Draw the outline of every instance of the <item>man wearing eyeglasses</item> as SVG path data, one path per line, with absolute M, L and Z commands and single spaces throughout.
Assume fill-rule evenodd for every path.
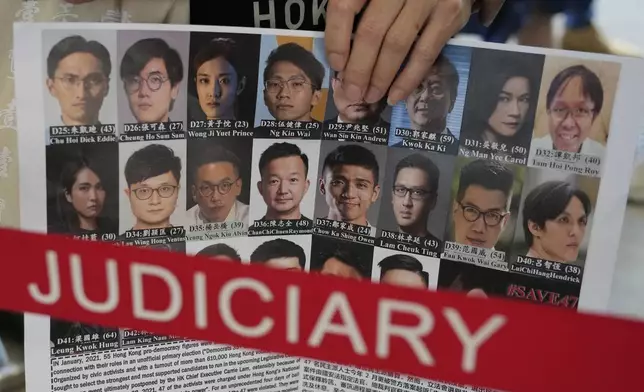
M 309 51 L 296 43 L 286 43 L 273 50 L 268 57 L 264 71 L 264 101 L 270 113 L 276 120 L 285 121 L 314 121 L 311 114 L 312 109 L 320 102 L 322 93 L 321 89 L 325 74 L 325 69 L 321 62 Z
M 595 73 L 583 65 L 576 65 L 564 69 L 555 76 L 550 85 L 546 98 L 546 103 L 548 119 L 549 134 L 544 137 L 532 140 L 532 149 L 540 148 L 548 150 L 555 150 L 599 156 L 603 156 L 605 146 L 589 137 L 594 123 L 601 111 L 604 101 L 604 93 L 601 81 Z
M 64 38 L 51 48 L 47 60 L 47 69 L 48 77 L 46 84 L 49 92 L 59 103 L 61 114 L 59 123 L 50 125 L 74 126 L 99 124 L 99 115 L 103 102 L 109 91 L 109 80 L 112 66 L 109 53 L 105 46 L 96 41 L 88 41 L 83 37 L 75 35 Z
M 457 243 L 490 249 L 494 248 L 510 216 L 510 207 L 514 177 L 513 172 L 498 162 L 484 159 L 479 159 L 468 163 L 461 169 L 459 185 L 453 206 L 454 239 Z
M 440 243 L 439 239 L 428 231 L 427 227 L 429 215 L 436 205 L 440 173 L 438 167 L 427 157 L 419 153 L 415 153 L 404 158 L 396 164 L 394 175 L 394 183 L 392 191 L 392 206 L 397 224 L 400 232 Z
M 191 190 L 193 201 L 197 204 L 187 211 L 188 225 L 198 225 L 206 223 L 214 223 L 236 221 L 247 223 L 249 207 L 237 199 L 242 190 L 243 183 L 239 169 L 241 164 L 239 158 L 232 152 L 219 145 L 213 145 L 206 148 L 199 153 L 197 160 L 192 171 L 193 176 Z
M 301 214 L 300 204 L 310 185 L 308 178 L 309 161 L 307 155 L 303 153 L 297 145 L 285 142 L 283 143 L 276 143 L 267 148 L 262 154 L 259 161 L 259 170 L 262 178 L 257 184 L 259 192 L 267 206 L 266 214 L 261 220 L 311 220 Z
M 179 87 L 183 77 L 183 64 L 179 53 L 168 45 L 164 40 L 157 38 L 150 38 L 138 41 L 127 50 L 121 62 L 120 75 L 123 82 L 130 109 L 133 115 L 139 123 L 147 123 L 170 122 L 169 113 L 173 110 L 173 106 L 179 92 Z
M 458 93 L 459 75 L 454 65 L 444 54 L 440 54 L 437 58 L 430 70 L 427 76 L 415 90 L 406 98 L 405 102 L 411 130 L 425 131 L 436 134 L 442 134 L 454 136 L 447 127 L 447 117 L 454 107 Z
M 127 184 L 125 192 L 130 202 L 131 210 L 136 219 L 133 230 L 164 228 L 173 227 L 169 220 L 175 210 L 179 193 L 181 173 L 181 159 L 175 155 L 173 150 L 166 146 L 158 144 L 151 144 L 133 153 L 125 164 L 125 177 Z

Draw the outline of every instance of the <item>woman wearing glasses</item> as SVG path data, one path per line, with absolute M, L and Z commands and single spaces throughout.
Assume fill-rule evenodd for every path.
M 102 239 L 100 234 L 117 233 L 119 229 L 112 220 L 102 215 L 106 199 L 106 191 L 97 168 L 85 156 L 78 156 L 66 162 L 61 172 L 57 199 L 59 223 L 50 228 L 49 232 L 69 234 L 80 236 L 97 234 L 99 240 Z
M 123 82 L 130 109 L 137 122 L 142 123 L 170 122 L 169 114 L 179 93 L 179 87 L 183 77 L 183 64 L 179 53 L 160 38 L 141 39 L 131 46 L 124 55 L 120 68 L 120 75 Z
M 555 76 L 550 84 L 546 100 L 547 123 L 549 133 L 544 137 L 533 140 L 531 149 L 541 148 L 548 150 L 555 150 L 603 157 L 605 145 L 590 138 L 592 128 L 603 107 L 604 101 L 604 90 L 600 79 L 594 72 L 582 65 L 576 65 L 564 69 Z

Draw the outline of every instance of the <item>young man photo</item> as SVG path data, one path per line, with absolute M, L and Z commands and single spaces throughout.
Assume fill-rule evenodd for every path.
M 415 153 L 404 158 L 397 163 L 394 172 L 394 181 L 392 191 L 392 207 L 399 232 L 430 240 L 441 242 L 436 236 L 429 232 L 427 227 L 430 213 L 435 208 L 438 196 L 438 187 L 440 176 L 440 172 L 436 164 L 427 157 L 419 153 Z
M 371 260 L 364 260 L 357 249 L 351 249 L 351 244 L 347 243 L 337 242 L 337 246 L 332 250 L 326 250 L 320 254 L 318 261 L 318 271 L 321 275 L 334 276 L 347 279 L 353 279 L 357 280 L 368 279 L 369 273 L 365 264 Z
M 323 64 L 310 51 L 295 43 L 286 43 L 273 50 L 267 58 L 263 76 L 264 80 L 264 102 L 269 112 L 276 120 L 285 121 L 298 121 L 307 122 L 314 121 L 311 113 L 313 109 L 320 101 L 322 94 L 322 86 L 326 72 Z
M 458 190 L 452 208 L 454 231 L 454 241 L 461 244 L 490 249 L 494 248 L 510 217 L 510 208 L 514 178 L 513 172 L 502 164 L 492 160 L 478 159 L 468 163 L 461 169 Z
M 136 42 L 127 50 L 121 62 L 120 73 L 130 109 L 137 122 L 142 123 L 148 123 L 167 122 L 171 121 L 170 113 L 179 94 L 180 85 L 183 79 L 184 69 L 181 57 L 177 51 L 169 46 L 162 38 L 146 38 Z
M 262 264 L 270 268 L 293 271 L 304 271 L 306 264 L 306 256 L 302 247 L 288 240 L 277 238 L 279 239 L 270 240 L 259 245 L 251 255 L 250 260 L 251 264 Z
M 421 262 L 415 258 L 411 256 L 403 254 L 397 254 L 386 257 L 377 264 L 381 267 L 380 279 L 381 283 L 411 288 L 427 289 L 429 284 L 428 272 L 423 271 L 423 266 Z
M 127 187 L 124 192 L 129 200 L 131 211 L 136 220 L 132 230 L 167 228 L 173 226 L 169 220 L 175 210 L 180 190 L 181 171 L 182 165 L 180 159 L 170 147 L 158 144 L 151 144 L 133 153 L 128 159 L 125 166 L 125 176 Z
M 259 162 L 259 171 L 262 177 L 257 183 L 258 190 L 266 205 L 266 212 L 261 220 L 310 220 L 301 213 L 301 203 L 310 186 L 310 182 L 308 178 L 309 162 L 308 156 L 295 144 L 286 142 L 272 144 L 262 153 Z
M 109 91 L 109 83 L 112 66 L 110 58 L 110 54 L 105 46 L 99 42 L 87 39 L 77 35 L 72 35 L 61 40 L 51 48 L 47 58 L 47 77 L 46 84 L 49 92 L 58 102 L 60 109 L 60 117 L 55 123 L 47 125 L 74 126 L 100 124 L 99 115 L 103 102 Z
M 233 152 L 219 145 L 212 145 L 199 151 L 192 170 L 192 183 L 190 190 L 192 199 L 196 204 L 187 211 L 187 225 L 197 225 L 208 223 L 231 222 L 233 221 L 247 222 L 249 209 L 248 205 L 238 199 L 242 191 L 243 181 L 240 171 L 241 161 Z
M 369 226 L 373 235 L 375 235 L 375 227 L 368 221 L 367 214 L 371 205 L 377 201 L 380 195 L 379 174 L 379 164 L 373 152 L 366 148 L 356 144 L 342 144 L 328 154 L 323 162 L 319 184 L 319 190 L 325 201 L 328 208 L 326 219 L 340 221 L 363 226 Z

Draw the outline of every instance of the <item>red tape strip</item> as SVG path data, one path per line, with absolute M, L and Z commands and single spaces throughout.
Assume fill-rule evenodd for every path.
M 641 390 L 643 381 L 641 366 L 644 360 L 644 324 L 626 320 L 574 313 L 567 310 L 502 299 L 478 299 L 450 293 L 429 292 L 265 268 L 129 247 L 79 241 L 67 238 L 0 229 L 4 268 L 0 278 L 0 309 L 43 314 L 94 324 L 123 327 L 232 345 L 417 376 L 428 379 L 514 391 L 570 391 Z

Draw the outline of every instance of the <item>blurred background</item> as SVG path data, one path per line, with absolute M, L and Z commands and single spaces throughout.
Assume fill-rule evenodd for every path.
M 560 12 L 552 17 L 546 14 L 526 12 L 525 4 L 537 2 L 530 0 L 507 0 L 506 5 L 492 32 L 484 33 L 483 39 L 496 42 L 522 43 L 527 45 L 561 47 L 566 49 L 632 55 L 638 55 L 644 46 L 644 15 L 639 11 L 643 0 L 593 0 L 591 15 L 577 9 L 577 14 L 562 14 L 558 8 L 567 2 L 576 7 L 589 0 L 540 0 L 550 12 Z M 621 231 L 621 240 L 613 283 L 609 310 L 612 314 L 644 320 L 644 287 L 641 283 L 644 278 L 644 264 L 640 259 L 644 253 L 644 243 L 641 236 L 644 231 L 644 124 L 642 124 L 638 154 L 633 163 L 635 170 L 632 178 L 624 225 Z M 22 372 L 23 354 L 23 337 L 22 316 L 0 312 L 0 392 L 24 392 L 24 377 Z M 480 40 L 481 34 L 462 34 L 460 38 Z M 477 32 L 475 25 L 468 31 Z

